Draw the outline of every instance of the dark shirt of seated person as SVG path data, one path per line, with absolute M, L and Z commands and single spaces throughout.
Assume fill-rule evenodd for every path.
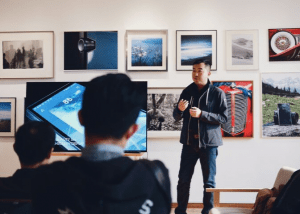
M 54 146 L 55 142 L 55 133 L 52 127 L 48 124 L 44 122 L 33 121 L 24 124 L 20 126 L 16 133 L 14 146 L 14 150 L 18 156 L 20 162 L 21 168 L 16 171 L 11 177 L 4 178 L 0 178 L 0 198 L 5 199 L 13 198 L 14 199 L 18 198 L 21 199 L 31 199 L 31 182 L 33 177 L 35 176 L 36 168 L 42 165 L 47 164 Z
M 171 202 L 170 185 L 168 171 L 162 162 L 141 160 L 135 161 L 123 155 L 123 151 L 130 137 L 137 131 L 138 127 L 136 120 L 146 98 L 132 81 L 124 74 L 108 74 L 89 81 L 83 96 L 82 107 L 78 114 L 80 123 L 85 127 L 85 147 L 82 151 L 82 157 L 72 157 L 63 162 L 55 162 L 50 165 L 41 167 L 34 183 L 33 198 L 32 202 L 34 213 L 77 213 L 134 214 L 165 214 L 170 213 Z
M 299 214 L 300 212 L 300 170 L 296 170 L 293 174 L 287 183 L 281 191 L 275 201 L 271 212 L 273 214 Z

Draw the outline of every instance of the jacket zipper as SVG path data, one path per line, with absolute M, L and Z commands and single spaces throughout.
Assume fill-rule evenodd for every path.
M 199 134 L 198 135 L 199 139 L 198 137 L 199 144 L 199 148 L 201 148 L 201 143 L 200 136 L 201 138 L 200 133 L 200 120 L 198 120 L 198 132 Z M 203 96 L 205 93 L 203 93 L 199 99 L 198 102 L 198 107 L 200 110 L 200 101 Z M 207 91 L 206 90 L 207 95 L 206 104 L 207 106 L 207 101 L 208 97 L 209 87 Z M 206 147 L 204 144 L 204 149 Z
M 189 140 L 189 129 L 191 117 L 191 116 L 190 114 L 189 120 L 187 134 L 187 145 L 190 145 Z M 199 148 L 201 148 L 200 133 L 200 123 L 198 120 L 198 125 L 199 141 Z M 199 99 L 198 103 L 198 107 L 200 110 L 200 101 L 202 97 L 203 97 L 205 93 L 203 93 Z M 207 96 L 206 101 L 206 106 L 207 104 L 209 90 L 209 87 L 206 92 Z M 191 107 L 192 107 L 193 101 L 193 96 L 191 96 L 190 103 L 191 103 Z
M 191 116 L 190 114 L 189 120 L 187 134 L 187 145 L 190 145 L 189 140 L 189 129 L 191 117 Z M 193 102 L 193 97 L 192 95 L 190 101 L 191 104 L 190 104 L 192 108 Z

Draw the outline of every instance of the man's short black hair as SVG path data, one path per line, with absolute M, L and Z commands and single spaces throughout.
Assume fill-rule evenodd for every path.
M 209 71 L 211 71 L 211 64 L 212 66 L 211 61 L 203 59 L 197 59 L 199 60 L 195 60 L 193 63 L 193 65 L 198 65 L 196 64 L 204 63 L 206 68 L 209 68 L 208 72 Z
M 49 153 L 54 146 L 55 142 L 55 134 L 54 130 L 51 125 L 45 122 L 31 121 L 20 126 L 16 133 L 15 140 L 14 149 L 18 156 L 22 164 L 31 165 L 41 162 L 48 157 Z
M 135 83 L 131 81 L 127 75 L 123 74 L 106 74 L 108 75 L 101 76 L 94 79 L 89 82 L 84 93 L 81 112 L 84 128 L 85 126 L 86 133 L 106 138 L 111 138 L 120 139 L 129 128 L 129 127 L 135 123 L 141 109 L 146 98 L 141 92 Z

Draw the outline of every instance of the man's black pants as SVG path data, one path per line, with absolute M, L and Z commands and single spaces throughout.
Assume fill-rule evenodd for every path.
M 218 154 L 218 146 L 202 148 L 198 151 L 190 146 L 186 145 L 183 145 L 181 156 L 181 161 L 180 165 L 179 176 L 178 174 L 179 179 L 177 187 L 177 198 L 178 206 L 175 210 L 175 214 L 186 214 L 187 205 L 188 205 L 190 186 L 191 180 L 194 172 L 194 168 L 199 158 L 202 170 L 204 188 L 203 199 L 203 203 L 204 207 L 201 214 L 208 214 L 210 209 L 213 208 L 213 193 L 205 192 L 205 188 L 215 188 L 216 163 L 216 158 Z

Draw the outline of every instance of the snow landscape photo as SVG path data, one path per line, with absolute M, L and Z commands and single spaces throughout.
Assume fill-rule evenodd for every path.
M 233 34 L 232 37 L 232 65 L 253 65 L 253 35 L 251 34 Z

